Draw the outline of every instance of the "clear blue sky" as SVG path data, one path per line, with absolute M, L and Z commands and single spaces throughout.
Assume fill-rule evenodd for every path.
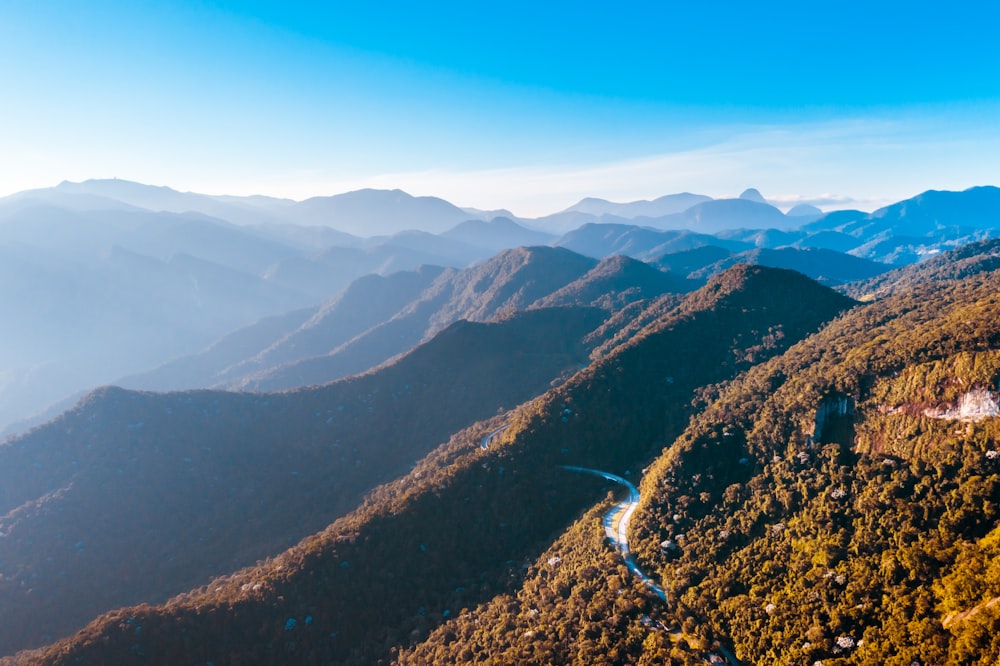
M 525 216 L 551 212 L 588 195 L 627 201 L 687 190 L 723 197 L 753 186 L 788 203 L 800 200 L 867 207 L 932 188 L 953 189 L 1000 182 L 1000 53 L 997 47 L 998 3 L 800 2 L 460 2 L 85 2 L 0 0 L 0 194 L 94 177 L 117 177 L 211 193 L 261 193 L 299 198 L 368 186 L 400 188 L 484 208 L 506 206 Z

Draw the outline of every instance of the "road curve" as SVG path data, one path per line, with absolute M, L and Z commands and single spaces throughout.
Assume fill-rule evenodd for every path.
M 481 448 L 484 450 L 488 449 L 491 444 L 507 429 L 510 427 L 510 424 L 504 424 L 489 433 L 482 438 L 480 444 Z
M 628 497 L 617 504 L 605 514 L 603 521 L 607 536 L 615 545 L 621 554 L 628 569 L 663 601 L 667 602 L 666 592 L 642 571 L 637 565 L 629 548 L 627 535 L 629 523 L 638 505 L 640 497 L 638 489 L 628 480 L 620 476 L 599 470 L 575 466 L 564 465 L 560 467 L 570 471 L 595 475 L 625 486 L 629 492 Z M 736 666 L 743 666 L 736 656 L 720 642 L 716 647 L 729 665 Z
M 621 555 L 626 566 L 630 572 L 646 585 L 648 589 L 666 603 L 667 599 L 665 590 L 657 584 L 639 568 L 630 550 L 628 542 L 628 529 L 630 521 L 638 505 L 640 497 L 638 489 L 628 480 L 620 476 L 599 470 L 575 466 L 564 465 L 560 467 L 570 471 L 596 475 L 624 486 L 629 490 L 628 497 L 617 504 L 604 515 L 603 523 L 607 535 Z

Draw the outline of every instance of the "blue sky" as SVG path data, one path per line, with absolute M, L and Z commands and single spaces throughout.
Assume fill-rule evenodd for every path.
M 620 3 L 459 2 L 452 3 L 86 2 L 0 0 L 0 194 L 72 180 L 113 176 L 186 190 L 236 194 L 262 193 L 299 199 L 364 187 L 395 187 L 482 208 L 507 207 L 524 216 L 553 212 L 589 195 L 627 201 L 685 190 L 726 197 L 752 185 L 787 205 L 799 201 L 869 208 L 931 188 L 952 189 L 1000 182 L 1000 54 L 995 35 L 1000 15 L 995 3 L 961 1 L 931 6 L 898 2 Z

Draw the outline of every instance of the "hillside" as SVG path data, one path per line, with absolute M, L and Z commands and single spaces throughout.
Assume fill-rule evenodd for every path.
M 580 278 L 533 303 L 533 307 L 545 307 L 588 304 L 598 306 L 610 311 L 617 310 L 635 301 L 658 297 L 667 293 L 683 293 L 694 289 L 694 284 L 686 279 L 660 270 L 646 263 L 620 255 L 616 255 L 603 260 Z
M 960 403 L 977 391 L 993 391 L 1000 377 L 994 351 L 1000 343 L 996 299 L 1000 276 L 995 271 L 956 281 L 928 282 L 849 314 L 781 356 L 754 369 L 725 389 L 651 469 L 642 486 L 647 498 L 633 528 L 641 558 L 666 586 L 679 622 L 690 616 L 706 638 L 731 639 L 737 656 L 752 663 L 838 661 L 834 663 L 994 663 L 1000 648 L 985 628 L 995 626 L 992 612 L 983 606 L 975 622 L 943 623 L 1000 593 L 992 582 L 970 572 L 991 562 L 988 537 L 997 523 L 1000 473 L 993 463 L 998 421 L 989 408 L 965 419 Z M 679 545 L 664 550 L 665 540 Z
M 205 391 L 156 394 L 102 388 L 56 420 L 0 447 L 0 654 L 44 643 L 74 630 L 99 613 L 127 604 L 158 602 L 219 575 L 276 554 L 352 509 L 372 487 L 401 475 L 458 429 L 525 401 L 587 362 L 588 347 L 581 340 L 604 321 L 605 313 L 598 309 L 562 308 L 526 312 L 493 324 L 457 322 L 394 363 L 376 372 L 321 387 L 278 394 L 239 394 Z
M 624 255 L 643 260 L 652 259 L 667 253 L 689 250 L 708 245 L 724 246 L 729 249 L 740 250 L 751 248 L 751 244 L 740 241 L 733 242 L 722 240 L 712 235 L 686 230 L 659 230 L 632 224 L 588 223 L 565 234 L 556 240 L 553 244 L 587 256 L 603 258 L 615 255 Z
M 844 291 L 855 298 L 869 300 L 906 292 L 922 282 L 960 279 L 1000 268 L 1000 239 L 989 239 L 968 244 L 954 250 L 931 257 L 917 265 L 901 267 L 873 278 L 845 286 Z
M 197 355 L 181 358 L 143 375 L 126 378 L 122 385 L 147 390 L 171 390 L 207 387 L 225 388 L 252 374 L 287 363 L 324 354 L 389 319 L 416 299 L 445 269 L 432 266 L 424 266 L 414 271 L 403 271 L 386 276 L 371 274 L 357 279 L 335 296 L 318 307 L 263 320 L 231 334 Z M 331 381 L 341 376 L 332 376 Z
M 268 357 L 290 350 L 292 357 L 282 364 L 269 364 L 258 372 L 247 374 L 229 385 L 240 390 L 279 390 L 326 382 L 366 370 L 404 352 L 456 320 L 485 321 L 523 309 L 582 276 L 597 263 L 593 260 L 560 248 L 532 247 L 507 250 L 476 266 L 459 270 L 452 269 L 442 272 L 424 289 L 398 310 L 345 341 L 335 340 L 322 351 L 313 346 L 300 347 L 295 345 L 298 335 L 278 342 Z M 317 342 L 326 345 L 326 336 L 317 336 Z
M 600 521 L 607 501 L 577 521 L 531 564 L 521 585 L 441 625 L 424 640 L 401 653 L 398 664 L 478 662 L 697 664 L 729 645 L 743 663 L 994 663 L 1000 651 L 996 638 L 997 501 L 1000 497 L 1000 469 L 996 452 L 1000 369 L 995 295 L 1000 275 L 987 269 L 948 280 L 939 274 L 947 259 L 972 261 L 967 247 L 933 265 L 908 270 L 906 288 L 874 305 L 852 310 L 783 354 L 754 367 L 723 389 L 704 393 L 708 406 L 646 472 L 641 488 L 644 500 L 632 523 L 631 547 L 641 553 L 643 568 L 668 590 L 665 605 L 625 570 L 618 555 L 603 542 Z
M 851 304 L 848 300 L 792 272 L 744 266 L 727 271 L 613 351 L 556 388 L 505 417 L 472 427 L 424 460 L 408 476 L 375 492 L 361 508 L 270 561 L 223 578 L 163 606 L 123 609 L 100 618 L 76 636 L 39 653 L 22 655 L 16 663 L 141 663 L 150 655 L 163 662 L 208 661 L 373 663 L 390 657 L 393 646 L 408 645 L 455 613 L 510 590 L 522 579 L 519 562 L 535 560 L 552 538 L 593 502 L 598 482 L 556 470 L 564 462 L 620 470 L 640 465 L 682 430 L 690 414 L 692 391 L 725 379 L 781 351 Z M 504 421 L 510 428 L 484 449 L 481 436 Z
M 722 271 L 738 263 L 747 263 L 796 270 L 828 286 L 836 286 L 867 279 L 890 270 L 891 266 L 832 250 L 816 248 L 801 249 L 789 247 L 778 249 L 759 248 L 733 254 L 689 273 L 688 277 L 694 280 L 705 279 Z

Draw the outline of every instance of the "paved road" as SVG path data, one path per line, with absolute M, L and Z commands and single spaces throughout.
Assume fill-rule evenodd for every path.
M 505 424 L 485 435 L 481 440 L 480 444 L 482 449 L 488 449 L 491 444 L 511 425 Z
M 665 602 L 667 601 L 666 592 L 639 568 L 630 550 L 628 542 L 628 529 L 630 521 L 638 505 L 640 497 L 639 491 L 633 484 L 623 477 L 599 470 L 574 466 L 568 466 L 564 465 L 563 468 L 571 471 L 596 475 L 624 486 L 629 490 L 628 497 L 617 504 L 605 515 L 603 521 L 606 533 L 621 555 L 628 569 L 638 578 L 655 594 Z
M 659 586 L 638 567 L 628 545 L 628 529 L 630 521 L 638 505 L 640 497 L 638 489 L 629 481 L 623 477 L 599 470 L 574 466 L 563 465 L 563 468 L 571 471 L 596 475 L 624 486 L 629 490 L 628 497 L 614 506 L 604 517 L 603 522 L 607 536 L 620 552 L 628 569 L 663 601 L 667 602 L 666 591 Z M 731 666 L 743 666 L 734 654 L 723 645 L 719 645 L 717 649 Z

